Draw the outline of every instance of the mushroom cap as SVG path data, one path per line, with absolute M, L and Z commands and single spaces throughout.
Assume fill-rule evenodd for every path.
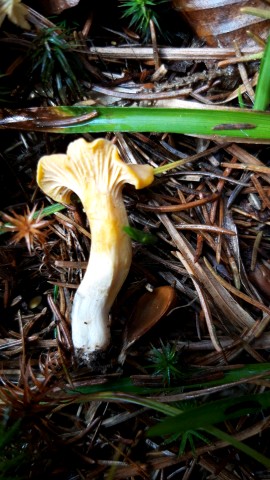
M 117 148 L 112 142 L 102 138 L 89 142 L 82 138 L 79 138 L 69 144 L 66 154 L 54 154 L 41 157 L 38 163 L 37 174 L 37 183 L 44 193 L 57 202 L 71 204 L 71 196 L 73 192 L 83 201 L 91 196 L 91 192 L 110 193 L 116 196 L 125 183 L 130 183 L 137 189 L 143 188 L 151 184 L 154 178 L 153 168 L 148 165 L 127 164 L 123 162 L 119 155 Z

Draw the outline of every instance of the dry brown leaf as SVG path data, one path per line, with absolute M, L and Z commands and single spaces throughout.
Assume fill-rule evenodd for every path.
M 176 290 L 170 286 L 162 286 L 156 288 L 151 292 L 147 292 L 141 296 L 136 305 L 126 326 L 124 334 L 124 351 L 143 335 L 147 332 L 163 317 L 175 306 L 176 298 Z
M 48 14 L 59 14 L 65 10 L 69 8 L 75 7 L 79 2 L 81 0 L 39 0 L 39 2 L 43 8 L 47 15 Z
M 188 22 L 199 38 L 205 41 L 209 46 L 218 47 L 227 47 L 232 46 L 234 40 L 241 47 L 250 46 L 254 46 L 254 40 L 246 33 L 250 30 L 253 34 L 258 35 L 265 40 L 268 37 L 270 22 L 261 18 L 246 14 L 241 12 L 240 8 L 250 6 L 260 8 L 265 8 L 265 3 L 261 0 L 228 0 L 225 2 L 221 0 L 173 0 L 174 7 Z

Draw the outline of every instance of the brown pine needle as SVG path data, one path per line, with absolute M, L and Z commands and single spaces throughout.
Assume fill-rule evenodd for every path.
M 232 231 L 219 226 L 203 224 L 176 224 L 175 227 L 178 230 L 192 230 L 196 231 L 200 230 L 209 231 L 218 234 L 224 234 L 234 236 L 236 235 L 236 233 Z
M 177 205 L 154 206 L 150 205 L 146 205 L 138 203 L 136 207 L 142 210 L 151 211 L 159 213 L 170 212 L 176 212 L 185 210 L 189 209 L 202 205 L 206 203 L 215 201 L 219 196 L 220 194 L 215 193 L 217 194 L 210 195 L 201 199 L 186 203 Z
M 250 270 L 253 271 L 255 270 L 256 265 L 257 261 L 257 257 L 259 246 L 261 242 L 263 235 L 263 231 L 260 231 L 256 236 L 256 238 L 253 247 L 251 261 Z
M 270 167 L 262 166 L 264 165 L 240 164 L 233 164 L 226 162 L 222 162 L 220 165 L 223 167 L 228 168 L 235 169 L 252 171 L 260 173 L 270 174 Z
M 215 271 L 208 260 L 204 257 L 204 260 L 205 264 L 212 274 L 221 285 L 235 295 L 248 303 L 270 315 L 270 309 L 258 301 L 252 298 L 240 291 L 225 280 L 215 272 Z
M 251 174 L 251 181 L 252 181 L 257 192 L 261 199 L 263 204 L 263 208 L 270 208 L 270 201 L 269 194 L 265 193 L 265 192 L 258 178 L 258 177 L 253 174 L 252 176 Z
M 210 308 L 203 292 L 201 288 L 194 275 L 194 273 L 188 262 L 187 262 L 182 254 L 178 251 L 175 252 L 177 256 L 181 262 L 185 267 L 190 275 L 193 282 L 199 298 L 200 302 L 205 318 L 210 338 L 216 351 L 221 352 L 222 348 L 217 337 L 214 323 L 213 322 Z

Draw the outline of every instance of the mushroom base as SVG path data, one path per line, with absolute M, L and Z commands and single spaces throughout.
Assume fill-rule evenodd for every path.
M 75 349 L 75 360 L 77 367 L 81 367 L 85 366 L 87 369 L 96 373 L 105 374 L 107 373 L 110 362 L 108 350 L 107 351 L 101 350 L 96 350 L 95 352 L 91 352 L 87 353 L 84 349 Z

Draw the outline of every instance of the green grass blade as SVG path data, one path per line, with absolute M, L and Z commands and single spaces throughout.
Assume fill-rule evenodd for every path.
M 254 377 L 260 376 L 260 378 L 270 378 L 270 363 L 264 363 L 260 364 L 255 364 L 239 365 L 232 368 L 227 371 L 223 371 L 223 377 L 216 379 L 207 381 L 196 382 L 192 383 L 189 381 L 188 387 L 189 390 L 195 388 L 204 388 L 216 386 L 220 385 L 229 386 L 229 385 L 242 380 L 244 381 L 250 379 Z M 195 370 L 193 373 L 197 378 L 201 374 L 202 378 L 204 373 L 203 369 L 199 369 L 198 374 Z M 189 373 L 189 379 L 192 380 L 192 373 Z M 185 390 L 185 384 L 181 387 Z
M 224 107 L 218 108 L 211 106 L 206 108 L 187 102 L 187 108 L 123 107 L 90 107 L 86 106 L 60 107 L 47 107 L 35 109 L 10 110 L 0 109 L 0 129 L 2 128 L 53 132 L 58 133 L 76 134 L 90 132 L 96 133 L 105 132 L 165 132 L 178 133 L 199 136 L 205 136 L 209 138 L 252 143 L 270 143 L 270 112 L 259 112 L 254 110 Z M 98 115 L 90 120 L 84 117 L 96 111 Z
M 191 383 L 192 375 L 193 374 L 198 378 L 199 374 L 203 376 L 205 372 L 201 369 L 194 371 L 187 371 L 186 376 L 189 380 L 188 386 L 185 387 L 185 374 L 183 374 L 183 382 L 180 386 L 167 388 L 146 387 L 135 385 L 131 378 L 125 377 L 102 384 L 77 387 L 75 391 L 70 393 L 78 393 L 85 395 L 94 394 L 104 392 L 116 392 L 127 393 L 137 395 L 148 395 L 162 393 L 174 393 L 179 392 L 179 388 L 183 392 L 187 388 L 189 391 L 193 388 L 207 388 L 213 386 L 223 385 L 228 387 L 238 381 L 247 381 L 258 375 L 262 378 L 270 378 L 270 363 L 264 363 L 262 364 L 248 364 L 232 369 L 227 372 L 225 371 L 223 377 L 212 381 Z
M 215 427 L 212 426 L 207 428 L 207 432 L 212 434 L 214 435 L 219 439 L 228 443 L 252 458 L 263 465 L 267 468 L 270 468 L 270 459 L 260 453 L 249 446 L 239 441 L 232 435 L 226 433 Z
M 0 449 L 3 449 L 6 445 L 10 444 L 12 440 L 15 436 L 18 433 L 21 422 L 21 420 L 18 420 L 14 423 L 8 428 L 7 428 L 2 424 L 0 427 Z
M 269 35 L 261 63 L 259 72 L 259 76 L 255 94 L 254 110 L 259 110 L 263 111 L 267 109 L 269 105 L 270 101 L 270 35 Z
M 270 10 L 268 9 L 262 8 L 250 7 L 246 6 L 248 7 L 239 8 L 241 12 L 249 15 L 253 15 L 264 19 L 270 19 Z
M 175 416 L 183 412 L 178 408 L 152 399 L 129 394 L 111 391 L 103 391 L 105 392 L 90 393 L 85 395 L 81 395 L 77 396 L 72 399 L 72 403 L 83 403 L 96 400 L 100 401 L 115 402 L 120 403 L 120 402 L 133 404 L 143 406 L 168 416 Z M 76 391 L 72 392 L 76 394 Z
M 221 416 L 217 416 L 220 407 L 227 405 L 227 409 L 232 409 L 236 408 L 236 412 L 226 413 L 226 419 L 232 418 L 252 412 L 252 410 L 257 411 L 263 408 L 269 407 L 270 401 L 270 393 L 254 395 L 248 395 L 236 398 L 214 402 L 212 404 L 183 411 L 176 407 L 148 398 L 144 398 L 130 394 L 117 392 L 117 388 L 113 391 L 102 391 L 94 393 L 92 387 L 89 387 L 89 393 L 85 395 L 80 395 L 76 397 L 75 401 L 80 403 L 94 400 L 130 403 L 146 407 L 170 417 L 166 421 L 158 424 L 148 430 L 147 436 L 166 435 L 170 433 L 179 435 L 188 431 L 202 429 L 219 439 L 225 441 L 244 453 L 248 455 L 266 467 L 270 468 L 270 460 L 266 457 L 238 440 L 234 437 L 211 425 L 205 425 L 209 419 L 209 415 L 206 422 L 204 417 L 206 408 L 211 412 L 214 403 L 216 418 L 210 418 L 219 423 Z M 164 423 L 170 421 L 173 427 L 170 431 L 162 428 Z M 184 420 L 180 429 L 178 419 L 180 418 Z M 196 415 L 196 410 L 200 410 L 199 416 Z M 130 385 L 128 381 L 127 390 L 130 390 Z M 191 422 L 194 416 L 195 411 L 195 422 Z M 104 388 L 101 384 L 97 389 Z M 119 380 L 116 383 L 120 389 Z M 192 429 L 195 423 L 197 429 Z M 122 387 L 125 388 L 123 382 Z
M 246 395 L 232 398 L 222 399 L 192 408 L 178 415 L 171 417 L 171 416 L 158 424 L 150 428 L 148 432 L 149 436 L 174 434 L 178 432 L 179 434 L 191 429 L 195 430 L 199 428 L 206 428 L 214 424 L 253 413 L 257 413 L 265 408 L 269 408 L 270 404 L 270 392 L 265 392 L 265 393 L 254 395 Z
M 147 245 L 151 245 L 155 244 L 158 240 L 158 236 L 143 231 L 133 227 L 129 226 L 125 226 L 121 229 L 126 233 L 127 233 L 130 238 L 135 241 L 139 243 Z
M 42 212 L 42 218 L 53 214 L 65 209 L 66 209 L 66 205 L 64 205 L 60 203 L 55 203 L 53 204 L 43 208 L 42 209 L 35 212 L 34 217 L 35 218 L 37 218 Z
M 80 393 L 84 395 L 94 394 L 98 393 L 117 392 L 132 394 L 137 395 L 148 395 L 156 393 L 156 394 L 161 392 L 159 391 L 163 391 L 163 387 L 147 387 L 135 385 L 131 378 L 125 377 L 113 381 L 109 381 L 103 384 L 92 385 L 88 386 L 77 387 L 75 391 L 69 391 L 76 394 Z

